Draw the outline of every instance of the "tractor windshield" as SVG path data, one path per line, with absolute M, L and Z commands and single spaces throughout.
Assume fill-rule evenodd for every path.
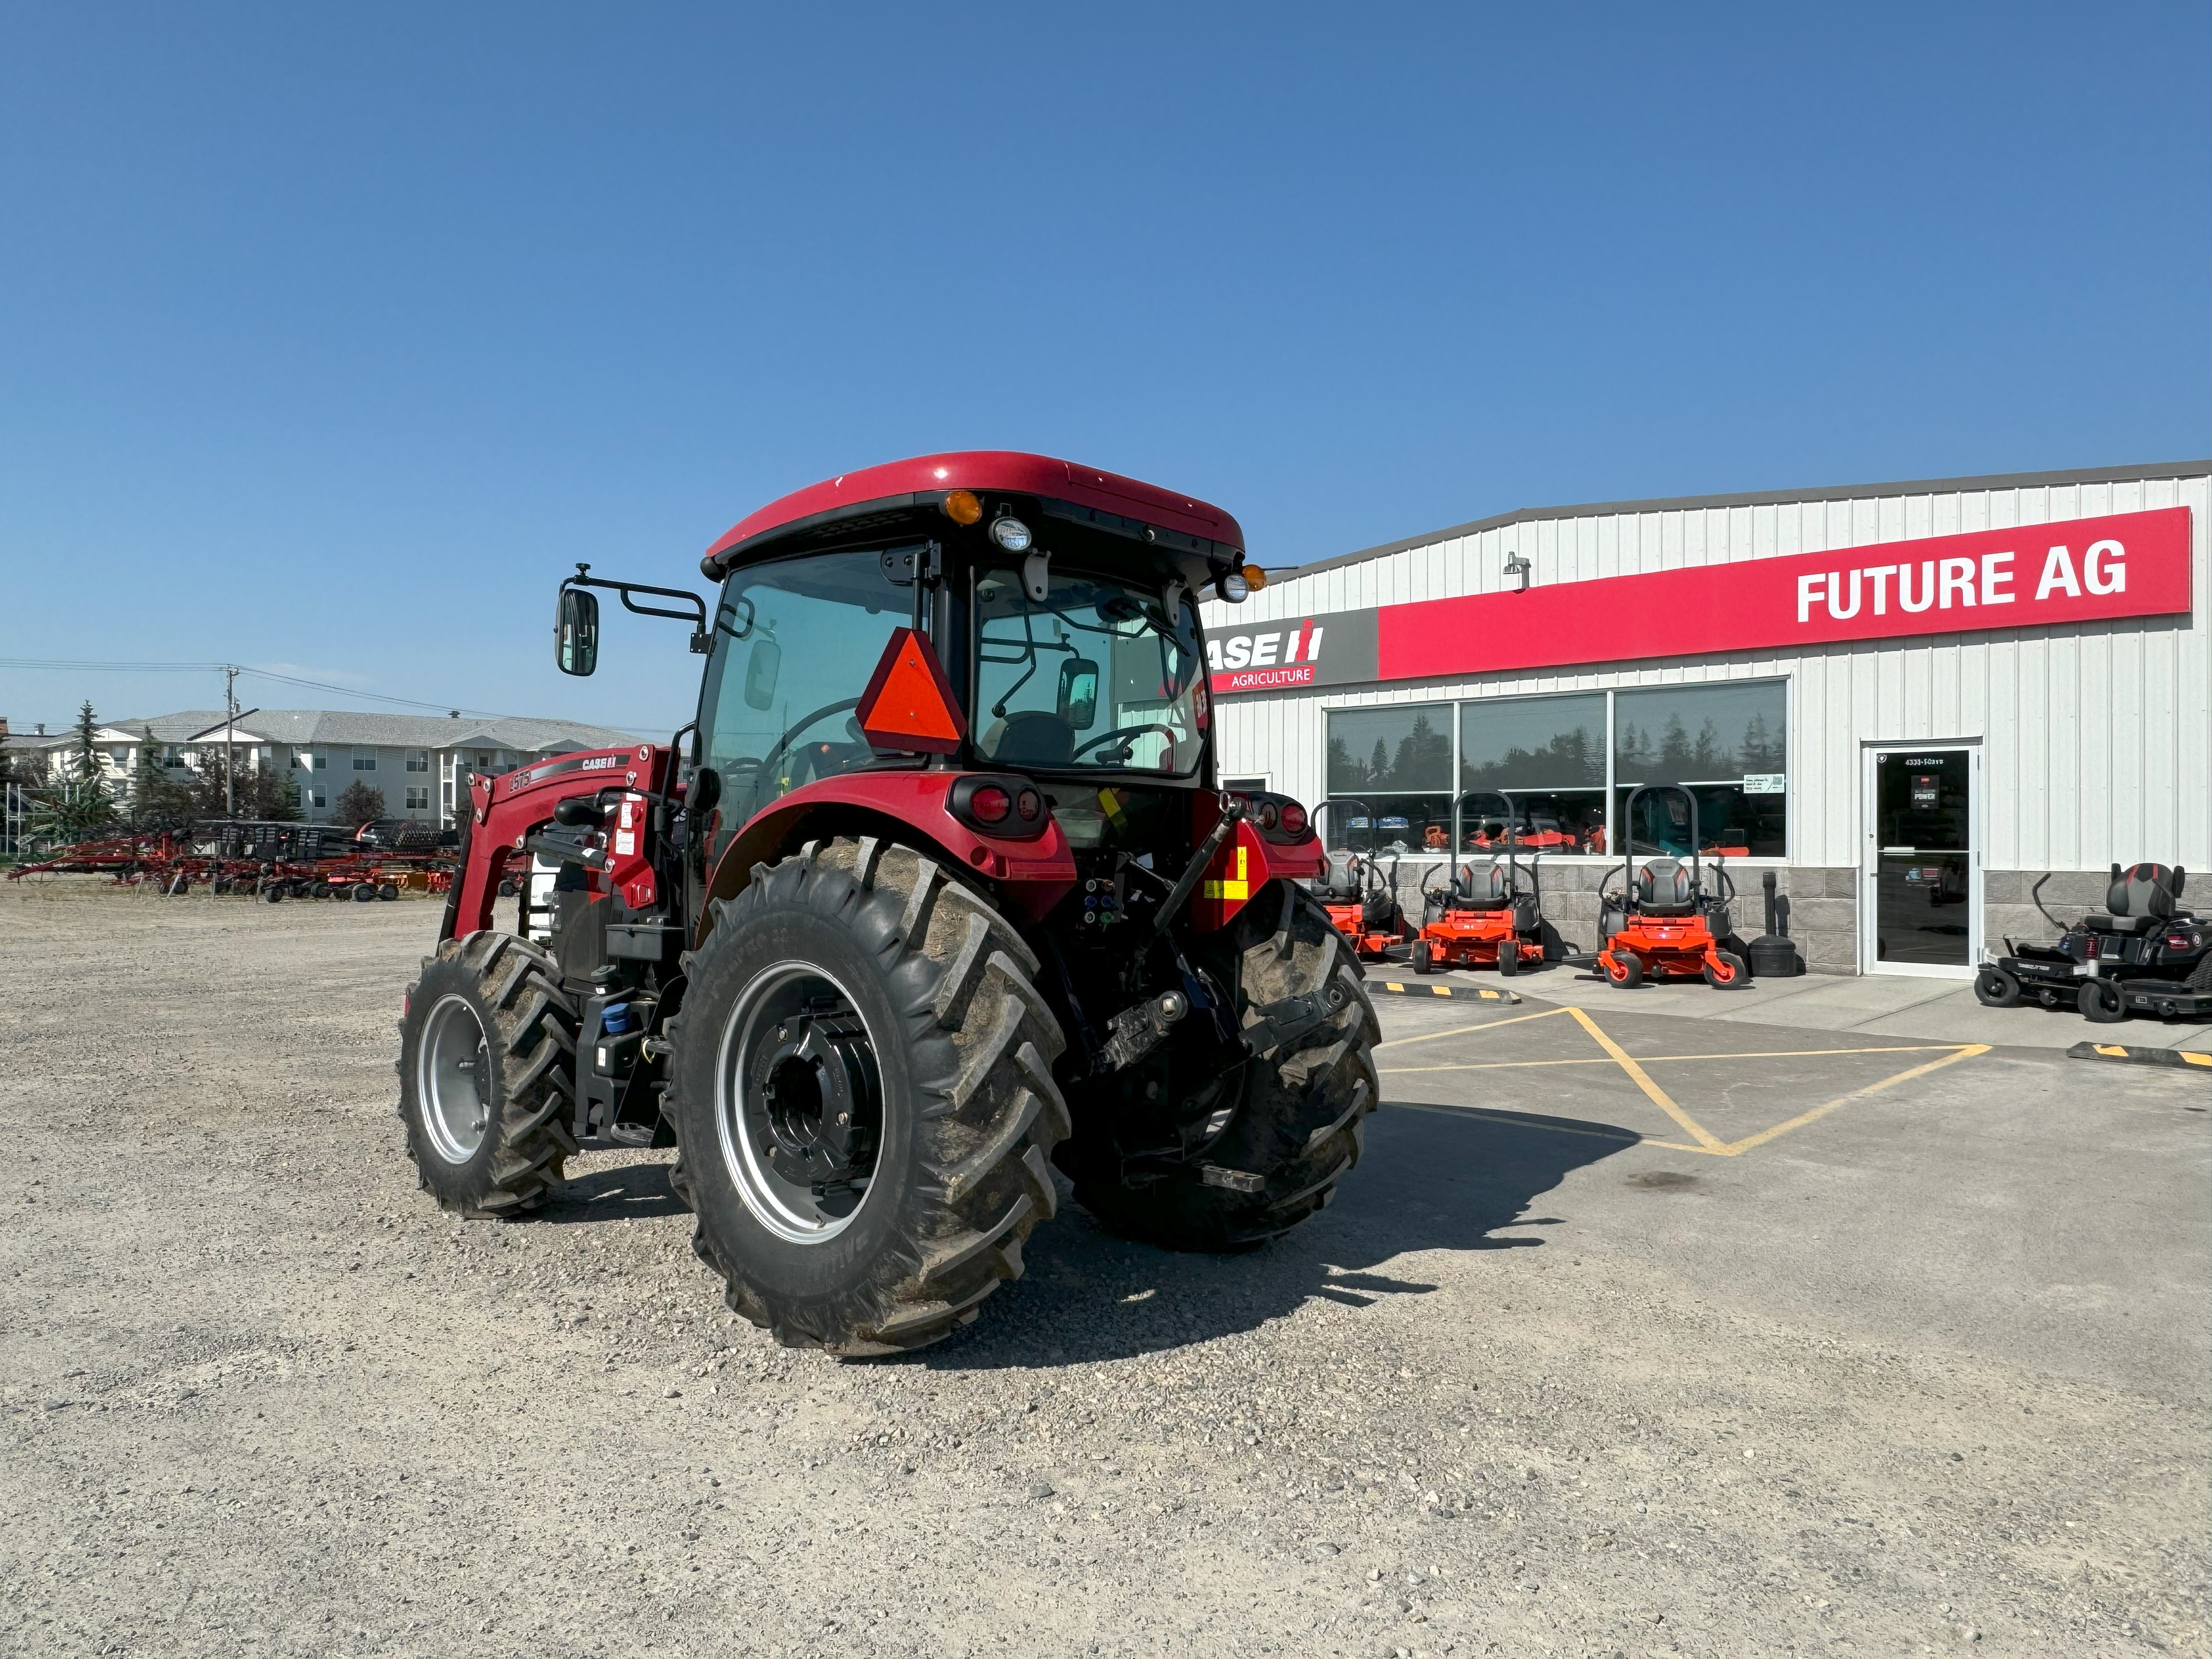
M 1160 592 L 1108 579 L 1054 570 L 1043 601 L 1032 601 L 1017 570 L 983 570 L 975 580 L 976 747 L 990 761 L 1010 767 L 1098 769 L 1185 776 L 1197 769 L 1202 756 L 1200 651 L 1194 611 L 1184 599 L 1170 618 Z

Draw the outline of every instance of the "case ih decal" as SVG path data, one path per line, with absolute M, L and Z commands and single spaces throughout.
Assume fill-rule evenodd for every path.
M 1696 567 L 1240 626 L 1209 635 L 1215 694 L 1485 673 L 1934 634 L 1954 634 L 2185 612 L 2191 609 L 2191 510 L 2174 507 Z

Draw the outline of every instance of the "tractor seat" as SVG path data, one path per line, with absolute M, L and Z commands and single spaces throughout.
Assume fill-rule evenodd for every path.
M 1073 758 L 1074 735 L 1067 723 L 1051 711 L 1018 711 L 1009 714 L 992 734 L 988 747 L 992 759 L 1004 765 L 1068 765 Z
M 1652 915 L 1686 915 L 1694 911 L 1696 896 L 1687 867 L 1678 859 L 1664 857 L 1650 860 L 1636 872 L 1635 884 L 1638 911 Z
M 2084 918 L 2084 926 L 2093 931 L 2128 933 L 2149 932 L 2176 916 L 2177 901 L 2185 884 L 2185 870 L 2145 863 L 2125 868 L 2114 865 L 2106 897 L 2107 914 L 2091 914 Z

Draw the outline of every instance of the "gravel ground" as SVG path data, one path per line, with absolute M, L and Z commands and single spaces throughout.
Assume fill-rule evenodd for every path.
M 436 907 L 164 900 L 67 882 L 0 884 L 0 984 L 8 1008 L 0 1113 L 18 1150 L 0 1200 L 0 1652 L 40 1654 L 1495 1655 L 2205 1652 L 2206 1410 L 2202 1389 L 2104 1381 L 1965 1347 L 1902 1303 L 1878 1337 L 1649 1259 L 1622 1230 L 1577 1220 L 1684 1200 L 1607 1161 L 1482 1157 L 1466 1122 L 1386 1108 L 1338 1205 L 1288 1239 L 1243 1258 L 1179 1257 L 1106 1237 L 1069 1203 L 970 1333 L 898 1362 L 851 1364 L 777 1349 L 720 1308 L 657 1152 L 594 1154 L 540 1219 L 458 1225 L 427 1203 L 403 1159 L 392 1069 L 400 990 L 434 933 Z

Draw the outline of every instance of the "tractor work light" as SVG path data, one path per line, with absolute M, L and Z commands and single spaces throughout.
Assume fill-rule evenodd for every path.
M 1217 585 L 1221 599 L 1233 604 L 1241 604 L 1248 598 L 1251 590 L 1249 584 L 1241 574 L 1232 573 L 1221 577 Z
M 1006 552 L 1017 554 L 1025 553 L 1030 548 L 1033 539 L 1030 528 L 1020 520 L 1010 516 L 1001 516 L 992 522 L 988 532 L 994 541 Z
M 964 526 L 971 526 L 980 521 L 982 515 L 982 506 L 978 497 L 971 491 L 963 489 L 949 491 L 942 504 L 942 510 L 957 523 Z

